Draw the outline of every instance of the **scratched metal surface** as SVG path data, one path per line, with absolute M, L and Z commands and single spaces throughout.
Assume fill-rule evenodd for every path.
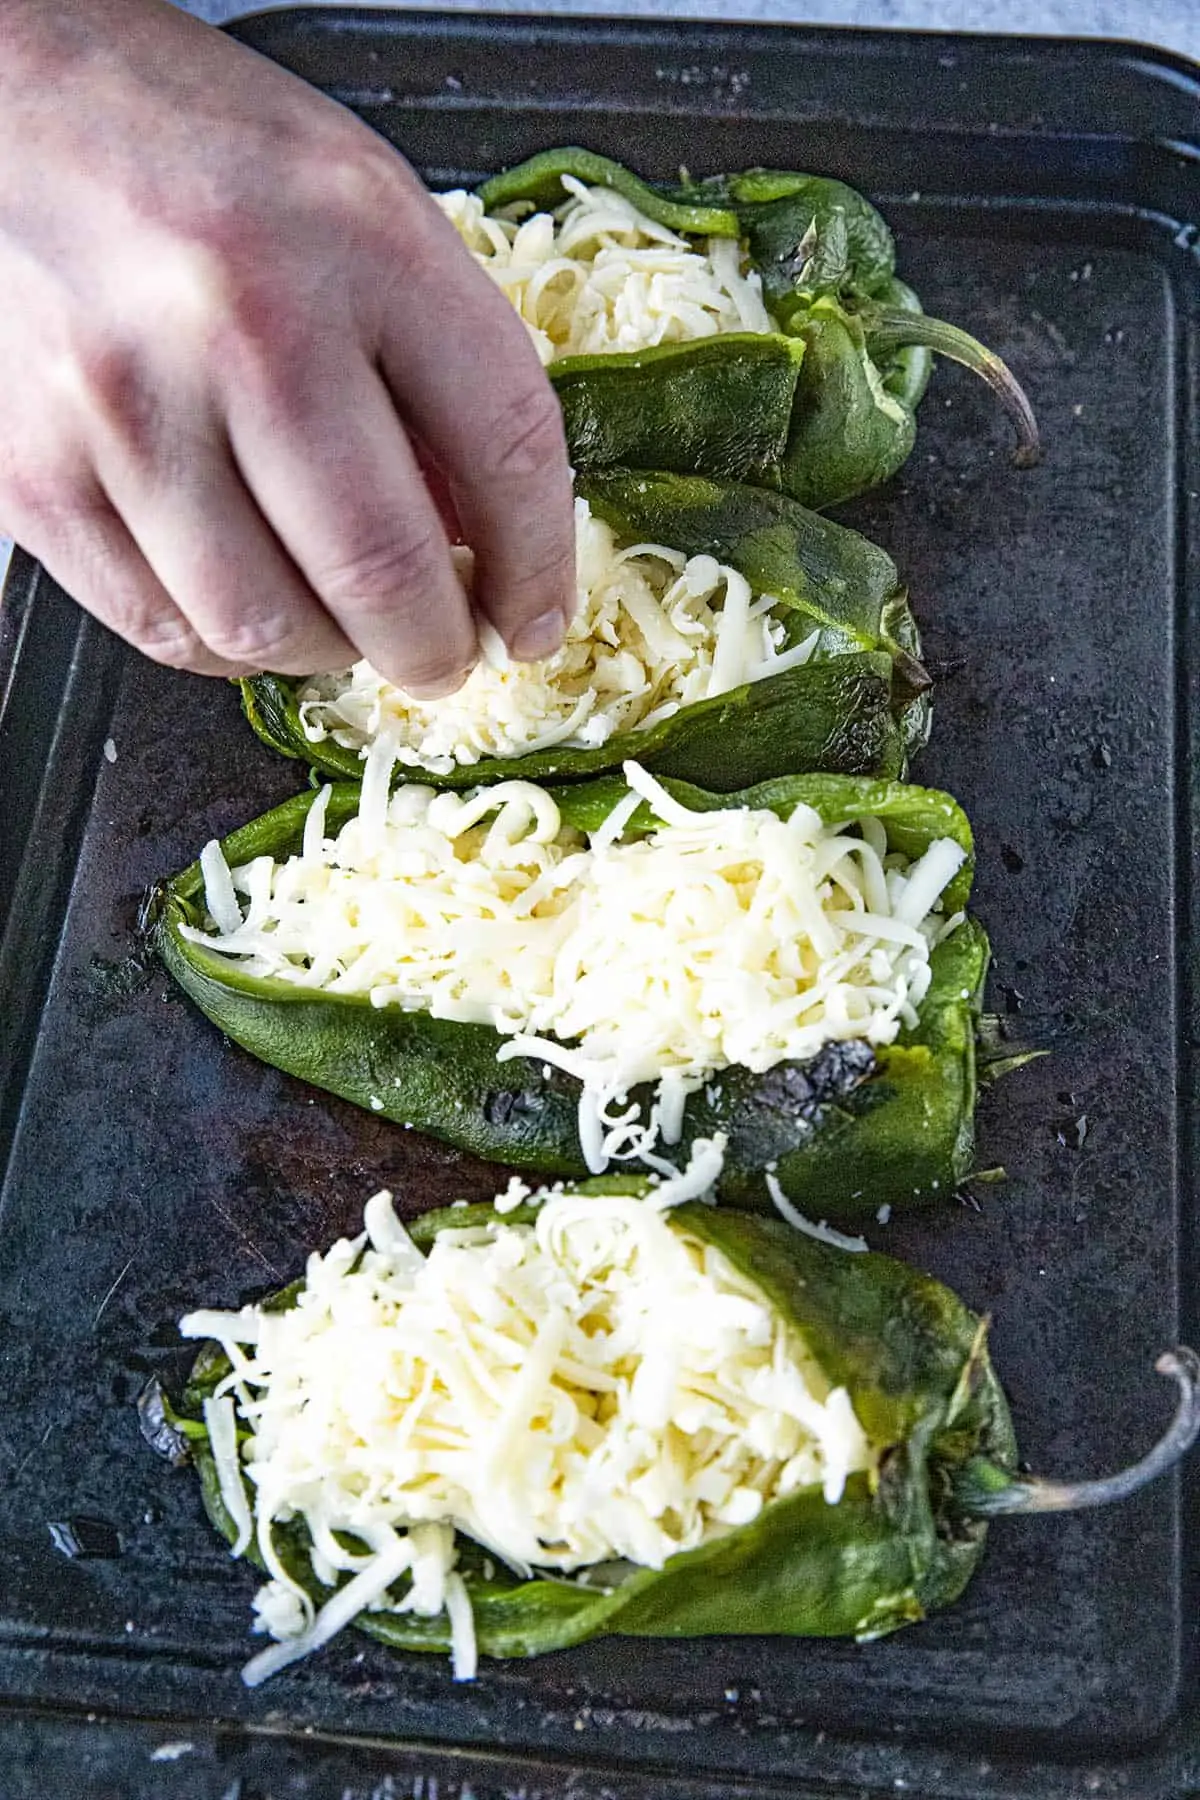
M 212 1770 L 289 1794 L 351 1793 L 336 1746 L 305 1750 L 302 1734 L 375 1741 L 368 1766 L 402 1794 L 649 1795 L 896 1791 L 943 1795 L 1180 1794 L 1193 1778 L 1194 1602 L 1181 1571 L 1195 1540 L 1194 1494 L 1171 1480 L 1109 1514 L 997 1526 L 985 1570 L 956 1609 L 870 1648 L 769 1641 L 597 1645 L 532 1664 L 492 1665 L 475 1687 L 455 1688 L 440 1661 L 390 1657 L 351 1636 L 253 1696 L 239 1686 L 253 1576 L 233 1568 L 203 1522 L 191 1481 L 156 1462 L 141 1445 L 131 1403 L 148 1371 L 180 1372 L 172 1322 L 189 1303 L 231 1304 L 288 1278 L 386 1182 L 409 1209 L 492 1192 L 495 1172 L 307 1089 L 229 1048 L 131 949 L 140 892 L 218 834 L 294 791 L 299 774 L 251 739 L 228 688 L 144 665 L 78 616 L 26 559 L 18 558 L 0 619 L 0 747 L 8 773 L 0 890 L 0 1392 L 0 1695 L 12 1704 L 156 1716 L 162 1728 L 97 1736 L 96 1766 L 119 1792 L 219 1792 Z M 993 47 L 962 50 L 1007 136 L 954 122 L 963 102 L 930 45 L 826 36 L 558 26 L 554 31 L 345 14 L 265 21 L 249 35 L 346 97 L 443 178 L 475 172 L 544 144 L 577 137 L 648 167 L 814 162 L 882 192 L 929 307 L 968 324 L 1014 362 L 1035 397 L 1050 451 L 1043 469 L 1018 476 L 986 394 L 955 371 L 940 373 L 924 407 L 919 451 L 898 483 L 849 515 L 888 545 L 908 574 L 941 685 L 935 739 L 918 773 L 955 789 L 974 818 L 981 848 L 978 907 L 997 943 L 995 997 L 1014 1025 L 1055 1053 L 984 1102 L 983 1153 L 1012 1177 L 980 1203 L 893 1224 L 872 1237 L 934 1270 L 995 1316 L 995 1348 L 1028 1456 L 1040 1466 L 1083 1474 L 1117 1464 L 1144 1445 L 1169 1411 L 1147 1372 L 1157 1350 L 1194 1326 L 1190 1163 L 1190 752 L 1189 649 L 1197 287 L 1178 159 L 1120 139 L 1123 104 L 1182 140 L 1197 103 L 1147 70 L 1076 50 L 1116 134 L 1077 141 L 1079 92 L 1035 60 L 1028 80 Z M 70 1759 L 71 1730 L 8 1719 L 0 1753 L 44 1784 L 45 1757 Z M 100 1517 L 119 1533 L 118 1557 L 71 1561 L 52 1548 L 48 1521 Z M 704 67 L 724 74 L 701 93 L 663 76 Z

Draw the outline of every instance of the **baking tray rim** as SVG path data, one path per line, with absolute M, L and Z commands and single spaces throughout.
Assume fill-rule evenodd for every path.
M 229 24 L 241 28 L 269 22 L 313 20 L 328 16 L 372 25 L 381 20 L 447 28 L 502 26 L 525 36 L 548 24 L 568 34 L 633 25 L 641 33 L 662 34 L 661 22 L 617 14 L 568 19 L 538 15 L 412 13 L 371 8 L 290 7 L 244 13 Z M 670 22 L 708 34 L 728 36 L 731 31 L 749 33 L 760 41 L 780 31 L 831 41 L 840 53 L 865 39 L 910 50 L 923 45 L 963 42 L 963 34 L 901 31 L 886 29 L 867 31 L 854 27 L 775 26 L 754 22 L 737 23 L 708 20 Z M 278 1736 L 289 1740 L 376 1747 L 400 1753 L 424 1753 L 441 1758 L 460 1754 L 465 1760 L 499 1754 L 481 1746 L 440 1744 L 392 1743 L 362 1733 L 306 1732 L 302 1727 L 274 1729 L 230 1721 L 218 1728 L 231 1734 Z M 1036 39 L 1036 45 L 1089 53 L 1099 49 L 1120 53 L 1123 61 L 1130 50 L 1157 67 L 1182 75 L 1200 96 L 1200 66 L 1172 52 L 1115 39 L 1093 40 L 1070 37 Z M 1175 1763 L 1168 1769 L 1161 1760 L 1172 1753 L 1165 1746 L 1144 1757 L 1135 1756 L 1119 1765 L 1122 1770 L 1150 1772 L 1158 1767 L 1169 1786 L 1153 1789 L 1154 1795 L 1184 1793 L 1177 1780 L 1191 1786 L 1200 1779 L 1195 1762 Z M 4 606 L 25 587 L 32 597 L 42 570 L 30 559 L 17 556 L 5 584 Z M 995 49 L 1005 53 L 1028 41 L 1005 34 L 992 34 L 967 39 L 972 49 Z M 723 1786 L 770 1794 L 778 1790 L 778 1778 L 734 1777 Z M 680 1777 L 679 1793 L 699 1793 L 704 1785 L 701 1776 Z M 615 1773 L 625 1772 L 631 1780 L 654 1764 L 633 1762 L 619 1765 Z M 605 1771 L 593 1757 L 581 1757 L 577 1766 L 597 1775 Z M 522 1751 L 508 1759 L 513 1767 L 537 1760 Z M 136 1711 L 110 1709 L 117 1718 L 139 1719 Z M 19 1707 L 22 1713 L 33 1717 L 40 1709 L 36 1705 Z M 64 1716 L 73 1717 L 83 1714 L 83 1707 L 63 1709 Z M 831 1794 L 840 1791 L 821 1784 L 821 1792 Z M 842 1732 L 843 1742 L 859 1741 Z M 5 1713 L 17 1710 L 3 1703 Z M 5 720 L 0 710 L 0 729 Z M 1141 1790 L 1147 1800 L 1150 1790 Z M 997 1765 L 1006 1760 L 996 1756 Z
M 954 45 L 980 55 L 1027 59 L 1041 52 L 1057 52 L 1141 68 L 1190 93 L 1200 108 L 1200 58 L 1147 39 L 1111 34 L 984 32 L 882 25 L 875 26 L 744 17 L 736 12 L 724 18 L 689 14 L 665 17 L 618 10 L 573 14 L 548 12 L 513 13 L 488 7 L 446 11 L 425 7 L 300 4 L 277 7 L 251 7 L 225 21 L 219 29 L 239 37 L 283 21 L 330 22 L 340 30 L 372 24 L 380 19 L 476 37 L 497 29 L 517 35 L 596 33 L 622 27 L 672 43 L 680 31 L 725 38 L 746 32 L 761 41 L 802 34 L 808 42 L 853 55 L 859 46 L 908 53 Z M 1196 149 L 1200 152 L 1200 117 L 1198 113 Z M 1108 131 L 1098 135 L 1125 135 Z

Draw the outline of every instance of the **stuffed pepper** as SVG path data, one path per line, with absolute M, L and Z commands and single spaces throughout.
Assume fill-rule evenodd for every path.
M 1183 1391 L 1176 1425 L 1142 1463 L 1110 1480 L 1062 1487 L 1019 1474 L 1009 1412 L 986 1349 L 986 1325 L 939 1283 L 886 1256 L 852 1252 L 781 1224 L 701 1203 L 718 1145 L 704 1146 L 684 1176 L 651 1189 L 629 1177 L 428 1214 L 407 1231 L 385 1191 L 367 1203 L 363 1234 L 310 1257 L 303 1281 L 260 1305 L 186 1316 L 184 1336 L 206 1340 L 180 1405 L 156 1425 L 156 1444 L 178 1457 L 190 1448 L 212 1523 L 267 1577 L 254 1602 L 257 1629 L 272 1640 L 242 1671 L 253 1687 L 354 1624 L 395 1649 L 452 1652 L 455 1675 L 472 1678 L 480 1656 L 525 1658 L 605 1635 L 690 1637 L 730 1633 L 877 1639 L 954 1601 L 981 1560 L 989 1514 L 1092 1506 L 1130 1493 L 1181 1456 L 1200 1426 L 1195 1357 L 1183 1350 L 1160 1360 Z
M 989 952 L 984 930 L 964 913 L 973 870 L 970 825 L 950 796 L 903 784 L 833 776 L 784 778 L 727 798 L 656 778 L 630 763 L 624 778 L 552 789 L 511 781 L 464 796 L 411 786 L 389 791 L 389 759 L 374 757 L 362 784 L 332 784 L 298 797 L 217 844 L 155 897 L 151 925 L 161 958 L 194 1002 L 231 1038 L 264 1060 L 387 1117 L 509 1165 L 567 1177 L 602 1172 L 613 1161 L 670 1173 L 696 1140 L 724 1133 L 729 1146 L 718 1188 L 722 1198 L 761 1207 L 816 1204 L 844 1211 L 948 1196 L 972 1168 L 976 1027 Z
M 669 474 L 615 470 L 579 482 L 576 503 L 578 608 L 562 650 L 541 664 L 511 664 L 494 633 L 485 632 L 481 659 L 461 690 L 442 700 L 416 700 L 386 681 L 367 663 L 302 680 L 262 674 L 241 684 L 246 714 L 263 740 L 335 777 L 356 778 L 371 744 L 386 736 L 396 747 L 393 777 L 458 788 L 516 773 L 533 780 L 568 780 L 620 768 L 626 758 L 714 789 L 734 790 L 783 772 L 896 773 L 929 732 L 929 701 L 916 628 L 892 559 L 866 539 L 774 493 Z
M 823 507 L 862 493 L 894 475 L 914 447 L 916 410 L 936 351 L 965 364 L 993 386 L 1016 423 L 1020 462 L 1037 460 L 1037 429 L 1027 398 L 1001 360 L 959 328 L 925 316 L 913 291 L 896 278 L 892 235 L 878 212 L 857 192 L 835 179 L 782 171 L 756 170 L 670 186 L 650 186 L 613 161 L 577 148 L 547 151 L 485 183 L 476 194 L 460 191 L 436 196 L 472 253 L 520 311 L 560 397 L 572 455 L 581 470 L 620 464 L 702 473 L 777 487 L 809 506 Z

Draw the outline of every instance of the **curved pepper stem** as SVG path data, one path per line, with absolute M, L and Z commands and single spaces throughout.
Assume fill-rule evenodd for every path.
M 871 308 L 863 320 L 871 355 L 920 344 L 974 371 L 990 386 L 1013 421 L 1019 440 L 1013 459 L 1017 467 L 1034 467 L 1042 455 L 1038 427 L 1031 405 L 1022 387 L 1002 359 L 959 327 L 908 309 Z
M 1200 1436 L 1200 1359 L 1192 1349 L 1181 1347 L 1163 1353 L 1156 1362 L 1156 1371 L 1178 1382 L 1179 1401 L 1174 1421 L 1156 1445 L 1139 1461 L 1111 1476 L 1090 1481 L 1062 1482 L 1015 1474 L 981 1457 L 967 1462 L 955 1484 L 956 1499 L 964 1511 L 975 1517 L 1073 1511 L 1106 1505 L 1127 1498 L 1170 1469 L 1186 1454 Z

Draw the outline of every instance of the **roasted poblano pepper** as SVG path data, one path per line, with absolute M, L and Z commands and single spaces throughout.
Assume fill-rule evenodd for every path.
M 805 1062 L 782 1062 L 761 1075 L 731 1065 L 687 1098 L 679 1155 L 687 1156 L 693 1141 L 725 1133 L 728 1147 L 718 1195 L 739 1205 L 770 1208 L 765 1176 L 769 1170 L 793 1203 L 847 1216 L 888 1204 L 927 1204 L 949 1196 L 972 1170 L 976 1089 L 976 1029 L 990 950 L 982 926 L 969 917 L 931 952 L 931 984 L 914 1029 L 875 1051 L 859 1040 L 832 1043 Z M 263 1060 L 370 1110 L 501 1163 L 550 1175 L 586 1176 L 578 1124 L 580 1086 L 571 1076 L 530 1059 L 495 1060 L 501 1038 L 490 1026 L 449 1020 L 241 973 L 231 959 L 186 939 L 179 927 L 204 924 L 204 881 L 196 863 L 158 891 L 150 910 L 152 938 L 168 970 L 205 1014 L 236 1042 Z M 799 803 L 813 807 L 825 823 L 880 819 L 891 848 L 915 860 L 937 839 L 952 838 L 971 852 L 969 821 L 949 795 L 899 783 L 833 776 L 781 778 L 729 797 L 670 780 L 662 785 L 694 811 L 749 806 L 788 816 Z M 231 868 L 265 855 L 280 861 L 298 850 L 313 794 L 307 792 L 227 837 L 221 847 Z M 593 831 L 629 791 L 621 779 L 550 789 L 566 825 Z M 359 788 L 351 783 L 332 785 L 324 829 L 331 835 L 358 811 Z M 972 878 L 971 854 L 942 896 L 947 917 L 965 906 Z M 626 828 L 625 838 L 654 829 L 654 817 L 645 801 Z M 647 1105 L 651 1095 L 636 1090 L 632 1097 Z
M 687 707 L 647 729 L 620 732 L 595 749 L 559 746 L 517 758 L 479 760 L 442 775 L 401 765 L 394 778 L 459 788 L 519 775 L 534 781 L 562 781 L 597 775 L 633 757 L 654 772 L 684 778 L 718 791 L 733 791 L 780 773 L 896 774 L 929 733 L 929 680 L 921 663 L 918 631 L 891 557 L 862 536 L 773 493 L 749 487 L 655 472 L 612 469 L 579 480 L 576 489 L 624 547 L 653 541 L 688 555 L 709 554 L 743 574 L 754 592 L 778 596 L 776 615 L 787 627 L 789 646 L 821 632 L 811 659 L 803 665 Z M 242 681 L 243 707 L 255 731 L 271 746 L 335 778 L 358 779 L 362 768 L 360 754 L 328 737 L 314 744 L 305 735 L 297 707 L 301 680 L 266 674 Z
M 932 352 L 942 353 L 979 373 L 1002 399 L 1019 432 L 1018 462 L 1026 466 L 1038 456 L 1037 427 L 1027 399 L 1003 361 L 960 329 L 924 315 L 915 293 L 896 277 L 893 239 L 885 221 L 863 196 L 837 179 L 783 171 L 755 170 L 669 186 L 647 184 L 617 163 L 582 149 L 547 150 L 485 183 L 478 193 L 489 213 L 519 205 L 553 210 L 564 200 L 563 176 L 620 192 L 649 217 L 684 236 L 738 238 L 762 280 L 764 301 L 779 330 L 771 336 L 739 333 L 641 351 L 560 358 L 548 370 L 562 404 L 572 456 L 581 470 L 615 463 L 710 474 L 779 488 L 811 508 L 832 505 L 876 487 L 899 469 L 914 447 L 916 408 L 928 381 Z
M 717 1249 L 783 1318 L 833 1387 L 844 1387 L 877 1459 L 875 1470 L 850 1476 L 840 1501 L 829 1505 L 819 1488 L 807 1487 L 769 1503 L 754 1521 L 671 1559 L 660 1569 L 606 1564 L 603 1586 L 563 1577 L 521 1578 L 499 1568 L 471 1540 L 459 1539 L 459 1567 L 468 1588 L 479 1651 L 493 1657 L 531 1656 L 572 1646 L 597 1636 L 680 1637 L 739 1634 L 876 1639 L 956 1600 L 981 1560 L 989 1515 L 1071 1510 L 1122 1499 L 1171 1466 L 1190 1447 L 1200 1428 L 1196 1358 L 1187 1349 L 1166 1354 L 1157 1366 L 1178 1381 L 1182 1400 L 1172 1429 L 1141 1463 L 1107 1480 L 1062 1485 L 1019 1473 L 1009 1408 L 986 1351 L 986 1324 L 940 1283 L 887 1256 L 845 1252 L 776 1222 L 691 1202 L 666 1215 L 673 1230 Z M 231 1367 L 217 1346 L 204 1347 L 174 1421 L 192 1452 L 210 1520 L 231 1544 L 238 1534 L 223 1499 L 203 1420 L 203 1403 Z M 354 1621 L 364 1631 L 397 1650 L 446 1651 L 452 1642 L 446 1618 L 368 1611 Z M 275 1528 L 274 1544 L 287 1571 L 320 1602 L 330 1596 L 312 1573 L 306 1529 L 295 1521 Z M 427 1249 L 441 1231 L 487 1224 L 498 1216 L 484 1206 L 427 1214 L 410 1228 L 420 1248 Z M 535 1215 L 518 1210 L 498 1222 L 526 1223 Z M 291 1305 L 299 1283 L 269 1304 Z

